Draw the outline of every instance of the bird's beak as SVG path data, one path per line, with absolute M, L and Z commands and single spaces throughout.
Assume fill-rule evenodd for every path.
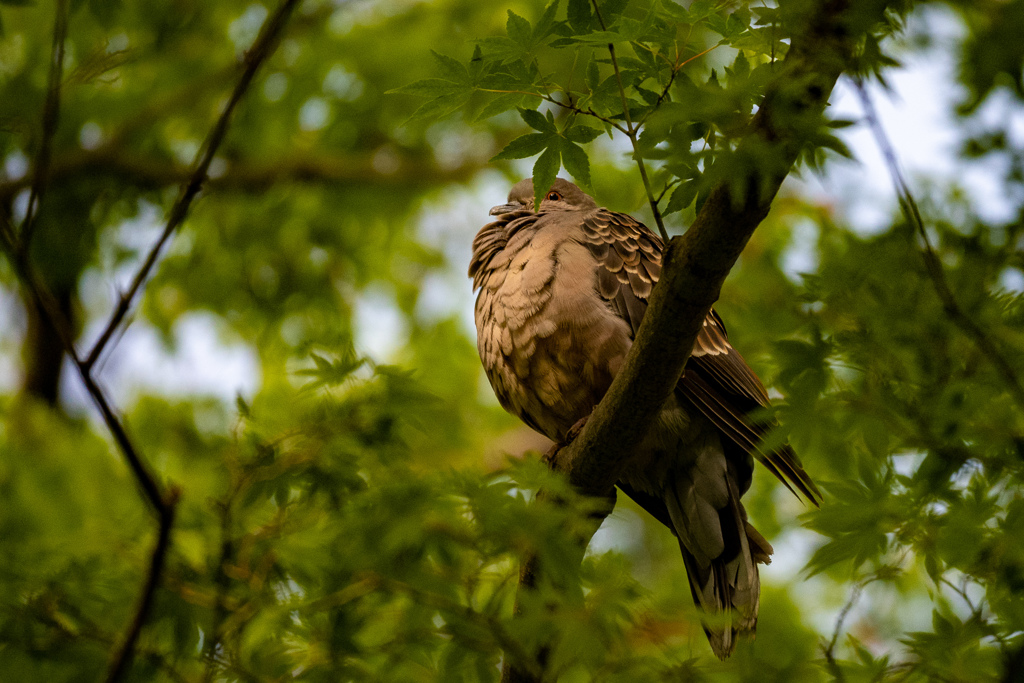
M 494 216 L 502 215 L 516 212 L 525 208 L 525 204 L 518 202 L 514 202 L 506 204 L 495 206 L 490 209 L 489 215 Z

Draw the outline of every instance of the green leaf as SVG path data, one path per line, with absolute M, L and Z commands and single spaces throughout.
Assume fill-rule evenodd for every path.
M 750 74 L 750 64 L 742 50 L 738 52 L 737 56 L 732 65 L 732 71 L 734 76 L 741 79 L 746 79 Z
M 532 36 L 532 44 L 538 44 L 551 33 L 555 25 L 555 18 L 559 0 L 555 0 L 549 4 L 533 29 Z
M 481 77 L 485 62 L 484 62 L 481 45 L 477 44 L 474 49 L 474 51 L 470 61 L 470 65 L 469 69 L 471 78 L 475 81 Z
M 848 159 L 853 159 L 854 157 L 852 152 L 846 144 L 842 140 L 835 136 L 826 134 L 822 134 L 815 137 L 814 141 L 818 146 L 832 150 L 841 156 Z
M 0 0 L 0 5 L 15 6 L 20 7 L 36 5 L 35 0 Z
M 519 137 L 513 140 L 500 152 L 491 159 L 491 161 L 526 158 L 532 156 L 541 152 L 548 146 L 548 142 L 552 136 L 547 134 L 539 133 L 531 133 Z
M 765 26 L 768 25 L 780 23 L 779 13 L 779 9 L 772 7 L 752 7 L 751 9 L 753 13 L 757 18 L 754 22 L 755 25 Z
M 386 94 L 407 94 L 425 97 L 438 97 L 467 89 L 464 85 L 458 84 L 448 80 L 433 78 L 431 79 L 424 79 L 386 91 Z
M 442 76 L 457 83 L 463 83 L 467 84 L 470 82 L 468 70 L 465 65 L 451 57 L 431 50 L 431 52 L 440 69 Z
M 557 133 L 557 129 L 554 123 L 552 115 L 549 113 L 546 117 L 536 110 L 528 109 L 520 109 L 520 114 L 523 120 L 532 128 L 538 131 L 546 133 Z
M 624 12 L 630 1 L 631 0 L 603 0 L 600 4 L 602 13 L 609 26 L 615 23 L 615 20 Z
M 674 190 L 664 213 L 668 215 L 679 211 L 690 206 L 696 198 L 700 185 L 699 181 L 695 179 L 691 179 L 683 182 Z
M 590 0 L 569 0 L 568 4 L 567 15 L 569 23 L 573 30 L 578 34 L 586 33 L 590 29 L 592 22 L 592 16 Z
M 608 30 L 603 30 L 576 37 L 577 42 L 595 46 L 605 47 L 609 44 L 630 42 L 630 38 L 619 32 Z
M 479 40 L 478 44 L 485 53 L 487 57 L 501 61 L 504 65 L 521 59 L 525 52 L 523 48 L 515 42 L 506 37 L 493 36 Z
M 590 165 L 588 157 L 583 148 L 567 140 L 563 140 L 561 147 L 561 159 L 566 169 L 576 180 L 578 185 L 587 190 L 591 189 Z
M 587 67 L 586 74 L 586 82 L 591 93 L 596 91 L 601 83 L 600 78 L 599 68 L 596 60 L 592 58 Z
M 89 0 L 89 10 L 100 25 L 106 28 L 112 27 L 116 18 L 117 13 L 121 10 L 121 0 Z
M 241 393 L 237 393 L 235 398 L 236 400 L 236 408 L 239 416 L 248 419 L 251 415 L 251 408 L 244 398 Z
M 558 145 L 551 145 L 543 152 L 534 165 L 532 174 L 535 191 L 535 206 L 539 206 L 544 196 L 555 180 L 561 163 Z
M 429 120 L 442 118 L 454 112 L 466 104 L 470 98 L 473 91 L 465 90 L 465 91 L 439 97 L 420 106 L 413 114 L 409 120 Z
M 529 49 L 532 45 L 532 38 L 533 32 L 529 21 L 522 17 L 516 14 L 511 10 L 507 10 L 508 18 L 506 24 L 506 31 L 509 39 L 525 49 Z
M 604 131 L 580 124 L 578 124 L 564 131 L 563 134 L 567 139 L 577 143 L 588 143 L 605 133 Z
M 530 98 L 530 96 L 517 93 L 506 93 L 498 95 L 484 106 L 475 119 L 477 121 L 482 121 L 499 114 L 516 108 L 523 104 L 524 99 Z

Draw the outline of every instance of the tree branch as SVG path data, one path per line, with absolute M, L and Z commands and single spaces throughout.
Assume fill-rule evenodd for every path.
M 621 456 L 643 437 L 675 387 L 711 305 L 718 299 L 722 284 L 757 226 L 764 219 L 780 186 L 796 160 L 802 144 L 800 134 L 789 122 L 822 111 L 837 80 L 849 60 L 857 35 L 850 35 L 844 20 L 849 0 L 831 0 L 817 4 L 812 14 L 803 18 L 801 32 L 794 31 L 791 47 L 749 128 L 734 154 L 741 159 L 774 159 L 770 165 L 748 163 L 743 166 L 745 183 L 723 181 L 714 188 L 687 233 L 668 242 L 664 268 L 626 362 L 577 439 L 557 454 L 555 467 L 569 476 L 571 482 L 584 492 L 600 495 L 609 492 L 630 460 Z M 732 187 L 744 186 L 745 194 L 737 198 Z
M 27 251 L 33 232 L 38 211 L 47 182 L 54 138 L 59 120 L 60 98 L 64 64 L 65 47 L 68 19 L 68 0 L 56 0 L 52 52 L 46 97 L 42 117 L 42 137 L 34 165 L 33 179 L 26 212 L 20 233 L 21 249 Z
M 12 264 L 32 296 L 59 336 L 66 351 L 76 367 L 83 382 L 148 501 L 157 513 L 159 523 L 156 542 L 150 556 L 146 578 L 132 619 L 121 644 L 113 654 L 106 679 L 110 683 L 121 680 L 131 664 L 139 635 L 147 620 L 166 560 L 179 492 L 175 486 L 165 493 L 135 447 L 124 426 L 91 373 L 94 363 L 124 316 L 154 265 L 161 248 L 184 218 L 192 200 L 202 186 L 215 152 L 227 131 L 231 113 L 249 86 L 259 66 L 271 53 L 285 23 L 300 0 L 285 0 L 276 13 L 265 22 L 253 47 L 246 56 L 244 70 L 221 116 L 212 129 L 195 169 L 172 209 L 163 233 L 137 274 L 128 293 L 124 297 L 88 358 L 84 361 L 76 351 L 72 327 L 34 268 L 28 252 L 28 235 L 42 197 L 42 189 L 48 174 L 50 144 L 58 122 L 60 76 L 62 72 L 64 35 L 66 31 L 66 0 L 58 0 L 58 18 L 55 33 L 55 55 L 47 106 L 44 112 L 44 140 L 37 165 L 30 203 L 22 239 L 18 240 L 6 211 L 0 214 L 0 237 L 11 256 Z
M 758 225 L 764 219 L 778 190 L 796 160 L 804 142 L 797 123 L 811 115 L 820 116 L 838 78 L 850 62 L 856 41 L 882 17 L 884 3 L 874 3 L 870 22 L 859 14 L 856 31 L 848 20 L 849 0 L 829 0 L 801 5 L 804 11 L 790 14 L 792 43 L 758 110 L 734 154 L 746 163 L 735 165 L 744 176 L 715 185 L 688 232 L 668 242 L 663 271 L 627 359 L 602 400 L 594 410 L 578 437 L 554 455 L 553 468 L 564 473 L 577 489 L 589 495 L 608 495 L 630 462 L 629 454 L 642 439 L 674 390 L 708 311 L 718 298 L 725 279 Z M 503 681 L 541 681 L 526 671 L 506 671 Z M 749 161 L 771 159 L 770 165 Z
M 12 253 L 12 262 L 19 276 L 31 294 L 39 310 L 47 319 L 60 338 L 66 352 L 77 369 L 83 383 L 130 468 L 134 479 L 142 489 L 146 500 L 155 509 L 158 519 L 157 540 L 151 553 L 147 571 L 147 577 L 132 619 L 122 644 L 112 659 L 107 679 L 111 682 L 120 680 L 132 658 L 139 634 L 147 618 L 166 559 L 179 491 L 173 487 L 165 494 L 134 445 L 125 427 L 114 411 L 105 395 L 76 351 L 70 323 L 35 271 L 25 251 L 17 247 L 7 237 L 3 240 Z M 1 232 L 5 235 L 11 234 L 11 227 L 7 224 Z
M 401 159 L 395 171 L 384 173 L 373 168 L 373 154 L 346 156 L 308 155 L 269 160 L 234 160 L 229 162 L 224 173 L 206 180 L 206 187 L 212 190 L 257 193 L 283 182 L 299 182 L 315 184 L 361 184 L 390 185 L 404 187 L 467 181 L 481 168 L 482 163 L 466 163 L 454 168 L 442 168 L 428 157 L 412 156 Z M 194 173 L 191 169 L 164 158 L 124 152 L 113 147 L 104 147 L 90 151 L 76 151 L 53 160 L 49 177 L 51 181 L 57 183 L 71 182 L 82 176 L 114 178 L 134 187 L 146 189 L 159 189 L 188 182 Z M 0 183 L 0 203 L 5 203 L 31 184 L 27 177 Z
M 854 84 L 863 106 L 866 119 L 884 159 L 902 211 L 906 220 L 920 237 L 923 247 L 921 252 L 929 278 L 946 314 L 952 323 L 974 342 L 978 349 L 995 367 L 1019 407 L 1024 408 L 1024 387 L 1016 372 L 993 340 L 981 327 L 958 303 L 950 287 L 941 262 L 932 245 L 924 226 L 918 206 L 900 168 L 896 153 L 882 126 L 872 101 L 861 79 L 856 77 Z
M 178 198 L 170 211 L 163 231 L 137 272 L 128 289 L 120 298 L 108 322 L 84 362 L 87 369 L 94 365 L 123 319 L 131 308 L 135 298 L 152 270 L 163 247 L 185 218 L 193 200 L 206 180 L 209 167 L 227 131 L 233 111 L 247 90 L 260 66 L 271 53 L 284 26 L 295 8 L 302 0 L 284 0 L 275 14 L 266 20 L 252 48 L 246 53 L 243 72 L 222 112 L 203 145 L 190 178 L 182 187 Z
M 133 658 L 137 641 L 142 629 L 146 622 L 166 560 L 166 556 L 170 545 L 170 533 L 173 528 L 176 506 L 180 491 L 175 487 L 169 491 L 160 510 L 157 539 L 151 554 L 145 582 L 132 620 L 121 645 L 115 652 L 108 668 L 107 683 L 115 683 L 123 678 Z

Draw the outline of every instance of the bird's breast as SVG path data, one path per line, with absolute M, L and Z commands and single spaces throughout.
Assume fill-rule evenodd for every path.
M 631 343 L 628 325 L 612 311 L 597 291 L 597 263 L 586 248 L 575 241 L 550 239 L 541 232 L 522 245 L 511 244 L 491 262 L 492 269 L 484 276 L 476 306 L 478 349 L 491 384 L 503 406 L 548 437 L 561 442 L 569 428 L 593 409 L 619 370 Z

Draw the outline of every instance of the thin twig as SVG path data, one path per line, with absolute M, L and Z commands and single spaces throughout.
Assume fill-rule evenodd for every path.
M 228 595 L 231 583 L 226 568 L 234 552 L 231 511 L 238 488 L 238 482 L 235 481 L 224 502 L 220 504 L 220 555 L 214 580 L 217 588 L 216 599 L 205 657 L 206 665 L 202 679 L 204 683 L 212 681 L 216 671 L 216 651 L 224 636 L 223 626 L 228 614 Z
M 157 512 L 158 522 L 157 540 L 151 553 L 145 582 L 133 617 L 122 643 L 111 660 L 106 681 L 111 682 L 120 680 L 132 659 L 139 634 L 148 616 L 166 559 L 179 491 L 173 487 L 165 494 L 132 442 L 124 426 L 114 411 L 101 388 L 76 352 L 70 324 L 36 273 L 24 249 L 15 253 L 14 264 L 22 280 L 28 288 L 41 312 L 57 333 L 68 355 L 77 369 L 82 381 L 129 466 L 136 481 L 143 490 L 146 499 Z
M 135 613 L 121 645 L 115 652 L 111 660 L 106 679 L 106 683 L 115 683 L 123 678 L 134 656 L 136 643 L 143 627 L 146 623 L 163 569 L 170 544 L 170 533 L 173 526 L 177 500 L 180 492 L 177 488 L 172 488 L 167 495 L 160 516 L 157 539 L 151 554 L 146 579 Z
M 166 559 L 179 491 L 175 487 L 165 494 L 132 442 L 125 428 L 102 391 L 76 352 L 70 323 L 60 310 L 53 298 L 35 272 L 24 250 L 18 250 L 13 261 L 19 275 L 29 290 L 42 314 L 56 331 L 66 351 L 79 373 L 81 379 L 129 466 L 135 479 L 143 490 L 146 499 L 156 511 L 159 523 L 156 542 L 150 556 L 146 579 L 133 617 L 122 643 L 112 659 L 106 680 L 110 683 L 121 679 L 132 659 L 139 634 L 147 618 Z
M 621 124 L 607 117 L 601 115 L 594 111 L 592 107 L 588 107 L 587 109 L 583 109 L 572 103 L 568 104 L 561 102 L 550 96 L 541 96 L 542 99 L 558 106 L 569 110 L 575 113 L 590 116 L 599 120 L 611 126 L 625 134 L 627 131 Z
M 861 580 L 854 587 L 847 601 L 841 610 L 837 618 L 830 641 L 823 653 L 828 664 L 829 668 L 836 681 L 844 681 L 845 677 L 835 658 L 835 649 L 845 621 L 853 607 L 859 599 L 863 591 L 869 580 Z
M 600 120 L 612 126 L 624 134 L 628 134 L 626 129 L 617 122 L 599 114 L 591 108 L 583 109 L 572 103 L 570 93 L 566 92 L 566 96 L 571 100 L 569 104 L 564 103 L 547 94 L 528 91 L 513 90 L 486 88 L 477 88 L 477 91 L 498 94 L 517 94 L 533 96 L 550 103 L 578 114 L 590 116 Z
M 200 150 L 192 176 L 182 187 L 178 198 L 170 211 L 164 230 L 149 252 L 144 262 L 137 272 L 128 289 L 120 298 L 107 324 L 84 362 L 87 369 L 91 368 L 98 359 L 115 331 L 131 308 L 135 298 L 147 279 L 156 262 L 163 247 L 185 218 L 193 200 L 204 184 L 209 167 L 227 131 L 233 111 L 248 89 L 259 67 L 272 52 L 278 37 L 291 14 L 301 0 L 284 0 L 276 13 L 265 22 L 252 48 L 246 53 L 244 70 L 221 114 Z
M 1020 408 L 1024 409 L 1024 386 L 1014 370 L 996 344 L 974 319 L 968 315 L 958 303 L 950 287 L 941 262 L 932 245 L 924 226 L 918 206 L 901 171 L 895 151 L 886 134 L 862 79 L 858 77 L 852 79 L 863 106 L 866 118 L 885 161 L 903 213 L 907 221 L 911 224 L 922 241 L 923 247 L 921 251 L 930 280 L 944 310 L 952 323 L 968 336 L 996 368 Z
M 658 108 L 668 95 L 675 78 L 680 70 L 688 64 L 697 59 L 709 53 L 721 45 L 717 44 L 695 54 L 689 58 L 682 61 L 677 58 L 673 64 L 669 79 L 652 108 L 641 120 L 638 125 L 642 125 L 651 114 Z
M 611 61 L 616 78 L 623 107 L 623 113 L 626 124 L 626 134 L 630 140 L 636 162 L 655 221 L 662 239 L 667 243 L 669 238 L 657 201 L 654 196 L 643 159 L 639 151 L 637 137 L 637 129 L 633 125 L 629 110 L 629 105 L 617 60 L 614 43 L 608 42 L 608 48 Z M 607 27 L 601 14 L 597 0 L 590 0 L 603 31 L 607 31 Z
M 276 38 L 299 0 L 285 0 L 276 14 L 266 21 L 253 48 L 246 56 L 246 67 L 224 111 L 207 138 L 206 150 L 172 210 L 165 230 L 149 255 L 88 358 L 83 361 L 76 351 L 71 323 L 56 305 L 42 280 L 37 276 L 28 254 L 28 237 L 41 200 L 49 163 L 49 149 L 59 116 L 59 86 L 63 65 L 63 44 L 66 31 L 66 0 L 58 0 L 58 18 L 55 30 L 55 53 L 48 102 L 44 112 L 44 142 L 36 168 L 36 178 L 20 241 L 16 241 L 12 228 L 4 216 L 3 241 L 11 253 L 14 267 L 29 290 L 43 315 L 48 318 L 77 369 L 81 379 L 149 502 L 156 510 L 159 522 L 156 542 L 150 556 L 146 579 L 131 621 L 120 646 L 112 657 L 106 680 L 110 683 L 120 680 L 127 672 L 133 658 L 138 637 L 147 620 L 166 560 L 179 492 L 174 486 L 165 494 L 132 442 L 124 426 L 91 373 L 94 363 L 123 318 L 154 265 L 161 248 L 184 218 L 192 199 L 200 189 L 213 156 L 226 132 L 231 112 L 249 86 L 258 67 L 272 51 Z
M 47 90 L 42 117 L 42 137 L 34 165 L 33 180 L 28 203 L 20 234 L 21 249 L 27 251 L 34 229 L 40 203 L 46 187 L 52 153 L 53 140 L 57 129 L 59 118 L 61 85 L 63 78 L 65 48 L 68 20 L 68 0 L 57 0 L 56 4 L 51 59 Z
M 670 189 L 681 182 L 682 182 L 680 178 L 675 178 L 666 183 L 666 184 L 662 191 L 659 195 L 657 199 L 659 204 Z

